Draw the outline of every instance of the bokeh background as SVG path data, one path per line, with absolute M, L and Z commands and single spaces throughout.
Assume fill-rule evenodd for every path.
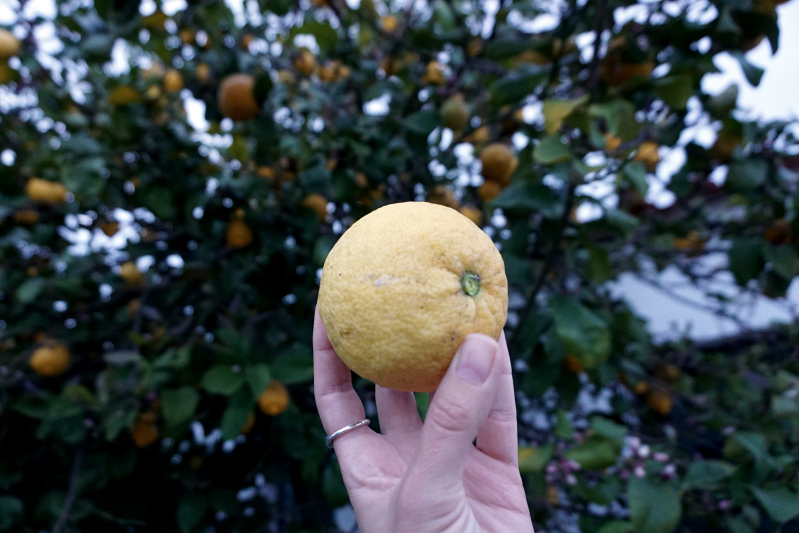
M 355 220 L 389 202 L 430 201 L 457 209 L 490 235 L 502 253 L 511 287 L 507 336 L 514 364 L 519 420 L 520 468 L 537 532 L 799 532 L 799 353 L 797 342 L 799 251 L 799 100 L 799 2 L 774 0 L 657 1 L 281 0 L 240 1 L 4 0 L 0 13 L 0 532 L 120 531 L 333 533 L 358 531 L 334 454 L 327 449 L 313 399 L 310 337 L 321 266 L 335 241 Z M 373 384 L 354 376 L 357 390 L 377 428 Z M 417 394 L 418 409 L 425 414 L 428 397 Z

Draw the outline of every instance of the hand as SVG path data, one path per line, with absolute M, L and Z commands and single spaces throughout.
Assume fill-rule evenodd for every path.
M 486 335 L 467 335 L 439 387 L 431 396 L 431 404 L 423 425 L 417 410 L 413 393 L 376 386 L 376 400 L 382 435 L 363 425 L 334 440 L 334 447 L 361 533 L 533 533 L 533 528 L 519 471 L 515 401 L 509 355 L 503 332 L 499 344 Z M 314 358 L 314 389 L 317 406 L 327 435 L 365 418 L 364 407 L 352 386 L 351 373 L 334 351 L 317 311 L 313 336 Z

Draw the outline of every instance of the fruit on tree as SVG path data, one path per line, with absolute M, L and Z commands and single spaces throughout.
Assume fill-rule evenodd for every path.
M 18 55 L 21 49 L 21 43 L 11 32 L 5 29 L 0 29 L 0 60 L 5 60 L 11 57 Z
M 456 132 L 460 131 L 469 124 L 470 114 L 462 94 L 456 94 L 447 99 L 441 107 L 441 112 L 442 124 L 446 127 Z
M 314 71 L 316 67 L 316 58 L 310 50 L 306 49 L 302 49 L 299 54 L 295 56 L 293 64 L 296 71 L 306 76 L 310 76 Z
M 243 73 L 229 75 L 220 85 L 218 92 L 218 104 L 221 113 L 227 117 L 235 121 L 244 121 L 249 120 L 257 116 L 260 112 L 261 108 L 253 95 L 254 79 L 251 75 Z
M 146 447 L 157 441 L 160 435 L 158 428 L 152 421 L 148 420 L 145 416 L 139 415 L 137 418 L 136 422 L 130 432 L 135 445 L 140 448 Z
M 380 21 L 381 27 L 384 31 L 388 33 L 392 33 L 396 31 L 398 26 L 398 21 L 396 17 L 392 15 L 389 15 L 382 17 Z
M 323 195 L 316 193 L 307 196 L 302 200 L 300 205 L 303 207 L 308 208 L 314 211 L 321 222 L 325 221 L 327 214 L 327 208 L 328 200 Z
M 383 386 L 406 391 L 431 391 L 437 387 L 462 341 L 469 333 L 482 333 L 498 339 L 507 318 L 508 286 L 502 258 L 491 239 L 470 220 L 453 209 L 424 202 L 405 202 L 381 207 L 353 224 L 333 247 L 324 264 L 318 299 L 318 311 L 333 347 L 347 366 L 361 376 Z
M 69 366 L 71 358 L 70 353 L 66 346 L 56 341 L 48 341 L 43 345 L 36 349 L 29 360 L 29 365 L 33 371 L 42 376 L 51 377 L 55 377 L 64 373 Z
M 144 281 L 144 275 L 139 270 L 133 261 L 127 261 L 120 266 L 119 276 L 127 282 L 133 285 L 141 285 Z
M 272 380 L 267 388 L 259 397 L 257 401 L 259 407 L 263 413 L 269 416 L 276 416 L 284 412 L 290 403 L 290 397 L 287 389 L 284 384 L 276 380 Z
M 494 143 L 482 150 L 480 157 L 482 164 L 482 175 L 486 180 L 495 182 L 501 185 L 506 185 L 510 183 L 510 179 L 518 164 L 518 159 L 506 145 L 499 143 Z
M 32 177 L 28 181 L 25 187 L 25 191 L 27 195 L 34 203 L 41 204 L 60 204 L 66 202 L 67 190 L 65 186 L 61 184 L 36 177 Z
M 642 162 L 650 172 L 655 170 L 660 161 L 660 157 L 658 152 L 659 146 L 655 141 L 644 141 L 640 146 L 634 158 L 635 161 Z
M 478 189 L 478 196 L 485 202 L 491 201 L 499 195 L 502 190 L 502 187 L 499 183 L 491 181 L 485 181 Z
M 473 206 L 464 205 L 464 206 L 459 207 L 458 211 L 463 215 L 474 223 L 478 226 L 481 226 L 483 221 L 483 214 L 481 210 Z
M 442 85 L 446 82 L 443 71 L 444 66 L 436 61 L 431 61 L 426 65 L 425 73 L 422 78 L 423 82 L 434 85 Z
M 183 88 L 184 84 L 183 78 L 181 74 L 178 70 L 174 69 L 168 69 L 164 75 L 163 81 L 164 91 L 167 92 L 178 92 Z
M 230 248 L 239 249 L 249 246 L 253 240 L 253 235 L 252 231 L 243 219 L 235 218 L 230 220 L 226 229 L 226 246 Z

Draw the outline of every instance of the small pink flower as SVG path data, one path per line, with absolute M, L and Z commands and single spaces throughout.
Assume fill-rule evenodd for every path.
M 639 465 L 635 467 L 634 471 L 634 475 L 639 478 L 644 478 L 646 473 L 644 467 Z

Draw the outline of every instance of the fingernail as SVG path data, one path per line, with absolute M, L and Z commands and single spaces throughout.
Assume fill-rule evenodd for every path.
M 457 356 L 456 371 L 459 376 L 465 381 L 475 385 L 479 385 L 485 382 L 490 372 L 495 355 L 496 348 L 496 344 L 489 339 L 482 336 L 467 336 L 460 348 Z

